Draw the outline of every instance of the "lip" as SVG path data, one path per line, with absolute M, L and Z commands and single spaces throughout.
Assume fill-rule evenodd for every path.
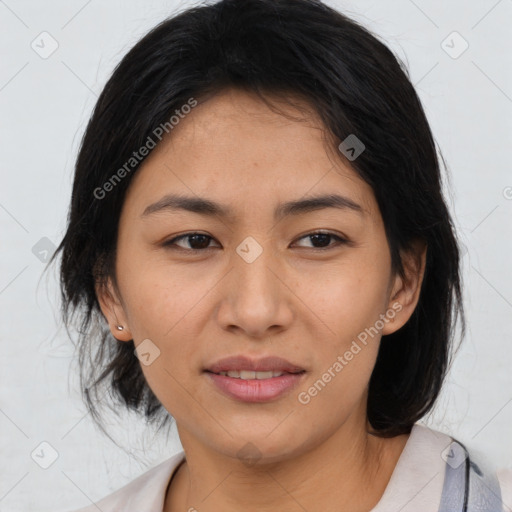
M 205 370 L 205 374 L 216 387 L 225 394 L 230 397 L 243 402 L 266 402 L 277 399 L 283 395 L 289 392 L 298 385 L 306 373 L 305 371 L 300 373 L 286 373 L 280 376 L 266 379 L 252 379 L 246 380 L 220 375 Z
M 292 374 L 305 371 L 305 369 L 298 366 L 281 357 L 269 356 L 257 359 L 252 359 L 243 355 L 238 355 L 221 359 L 204 369 L 217 375 L 220 372 L 235 370 L 262 371 L 280 371 Z
M 288 393 L 300 383 L 306 373 L 305 369 L 281 357 L 269 356 L 257 359 L 252 359 L 243 355 L 239 355 L 220 359 L 204 370 L 205 374 L 216 387 L 226 395 L 239 401 L 255 403 L 275 400 Z M 285 372 L 280 376 L 263 379 L 250 379 L 246 380 L 217 374 L 221 372 L 226 372 L 231 370 L 266 371 Z

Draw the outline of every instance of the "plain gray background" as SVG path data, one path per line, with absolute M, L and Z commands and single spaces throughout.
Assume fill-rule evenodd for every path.
M 79 397 L 73 347 L 60 323 L 56 271 L 51 271 L 41 280 L 45 259 L 63 235 L 71 187 L 74 158 L 89 115 L 104 84 L 121 57 L 156 23 L 192 2 L 68 0 L 34 1 L 0 0 L 0 54 L 1 161 L 0 216 L 2 239 L 0 255 L 0 334 L 1 344 L 0 447 L 1 453 L 0 510 L 55 512 L 81 507 L 112 492 L 181 449 L 176 433 L 169 439 L 156 438 L 133 415 L 110 420 L 112 435 L 126 451 L 116 446 L 95 428 Z M 326 2 L 358 20 L 378 35 L 406 62 L 450 172 L 447 198 L 466 251 L 463 263 L 468 332 L 434 412 L 424 423 L 456 437 L 471 448 L 485 453 L 498 467 L 512 467 L 512 321 L 512 273 L 510 269 L 512 205 L 512 176 L 509 153 L 512 143 L 512 96 L 511 39 L 512 0 L 451 1 L 413 0 Z M 58 458 L 44 470 L 31 454 L 45 452 Z

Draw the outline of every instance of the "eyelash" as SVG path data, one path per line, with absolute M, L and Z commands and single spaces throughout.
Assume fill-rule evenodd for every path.
M 174 238 L 163 243 L 162 246 L 168 249 L 184 251 L 185 252 L 205 252 L 216 247 L 208 247 L 204 249 L 188 249 L 176 246 L 176 241 L 198 235 L 214 240 L 214 238 L 203 233 L 193 232 L 189 232 Z M 333 233 L 320 231 L 316 231 L 307 234 L 299 238 L 299 240 L 317 235 L 325 235 L 333 238 L 337 240 L 337 244 L 321 248 L 316 247 L 306 248 L 307 249 L 311 249 L 317 251 L 323 251 L 337 247 L 337 246 L 351 243 L 346 239 Z

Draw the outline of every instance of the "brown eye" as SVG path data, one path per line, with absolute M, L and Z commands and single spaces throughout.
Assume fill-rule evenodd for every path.
M 298 240 L 310 239 L 313 244 L 313 249 L 327 249 L 335 247 L 341 244 L 348 243 L 347 240 L 335 234 L 326 232 L 316 232 L 303 236 Z M 331 239 L 336 239 L 337 243 L 333 245 L 330 244 Z
M 192 252 L 200 252 L 213 248 L 209 243 L 214 240 L 211 236 L 201 233 L 191 232 L 179 236 L 167 241 L 162 244 L 165 248 L 182 250 Z M 333 248 L 349 242 L 345 239 L 333 233 L 325 232 L 313 232 L 302 237 L 298 240 L 310 239 L 313 245 L 309 248 L 323 250 Z M 183 239 L 188 246 L 178 245 Z M 336 243 L 331 243 L 334 238 Z
M 164 242 L 163 246 L 167 248 L 172 248 L 175 246 L 180 249 L 187 251 L 193 251 L 197 252 L 205 250 L 210 248 L 209 245 L 210 241 L 214 239 L 207 235 L 200 233 L 186 233 L 168 241 Z M 179 240 L 186 240 L 190 247 L 184 247 L 177 244 Z

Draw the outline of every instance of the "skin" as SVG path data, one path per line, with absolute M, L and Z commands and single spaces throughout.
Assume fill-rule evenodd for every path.
M 150 387 L 175 420 L 186 457 L 167 489 L 164 511 L 284 511 L 311 510 L 360 512 L 370 510 L 380 500 L 409 435 L 385 439 L 372 435 L 366 412 L 368 383 L 375 363 L 381 337 L 397 330 L 407 322 L 416 307 L 425 265 L 426 246 L 418 242 L 411 252 L 402 254 L 407 278 L 393 275 L 384 225 L 372 189 L 326 143 L 325 129 L 314 114 L 302 115 L 302 120 L 291 120 L 273 111 L 254 95 L 232 89 L 196 106 L 146 159 L 130 185 L 120 217 L 115 282 L 96 288 L 100 304 L 113 335 L 120 341 L 134 340 L 136 346 L 148 338 L 161 352 L 151 364 L 141 366 Z M 299 387 L 271 402 L 245 403 L 229 398 L 212 385 L 202 369 L 220 358 L 241 353 L 255 357 L 278 355 L 307 370 Z M 308 389 L 351 345 L 355 338 L 399 302 L 401 309 L 307 405 L 298 402 L 298 393 Z M 144 209 L 170 192 L 205 197 L 233 208 L 237 217 L 210 217 L 191 212 L 164 210 L 141 218 Z M 327 208 L 273 221 L 273 210 L 279 203 L 332 192 L 346 196 L 362 206 L 364 216 L 350 210 Z M 248 235 L 256 239 L 264 252 L 249 264 L 235 250 Z M 236 455 L 249 442 L 256 447 L 260 459 L 249 465 Z M 172 249 L 162 243 L 194 230 L 213 238 L 200 241 L 183 237 Z M 349 240 L 351 244 L 339 244 L 335 237 L 317 241 L 307 235 L 322 230 Z M 297 116 L 300 112 L 274 98 L 284 112 Z

